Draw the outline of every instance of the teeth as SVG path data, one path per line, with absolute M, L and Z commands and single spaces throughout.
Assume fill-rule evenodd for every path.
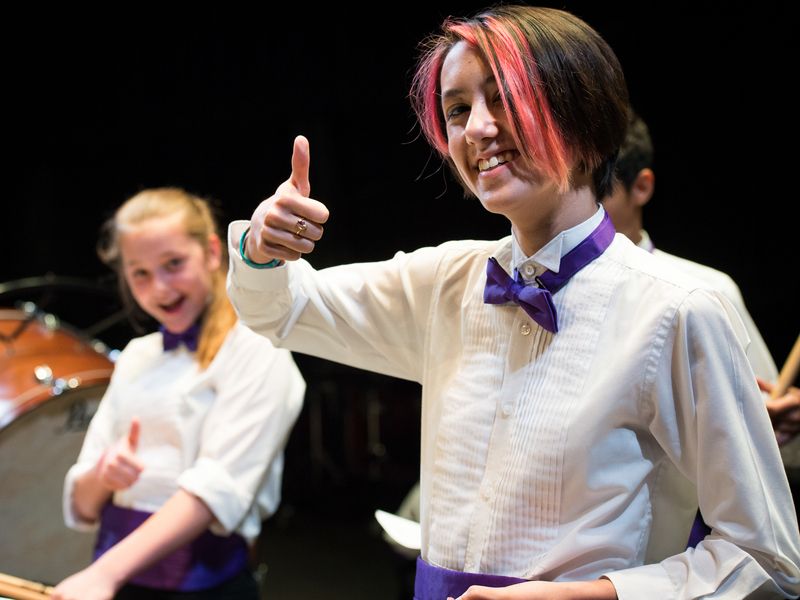
M 495 167 L 499 165 L 508 162 L 511 158 L 509 153 L 503 153 L 493 156 L 489 159 L 480 159 L 478 162 L 478 170 L 482 172 Z

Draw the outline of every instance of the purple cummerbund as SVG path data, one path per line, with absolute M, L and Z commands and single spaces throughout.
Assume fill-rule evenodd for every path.
M 415 585 L 414 600 L 445 600 L 449 597 L 457 598 L 465 592 L 470 586 L 475 585 L 490 587 L 504 587 L 528 580 L 514 577 L 456 571 L 431 565 L 419 557 L 417 559 Z
M 217 536 L 206 530 L 196 539 L 168 555 L 130 579 L 128 583 L 162 590 L 187 591 L 205 590 L 216 586 L 239 574 L 248 565 L 248 548 L 244 539 L 237 534 L 226 537 Z M 139 527 L 153 513 L 118 507 L 108 502 L 102 511 L 100 527 L 94 553 L 95 560 Z

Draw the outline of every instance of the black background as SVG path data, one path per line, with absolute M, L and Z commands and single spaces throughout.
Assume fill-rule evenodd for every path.
M 94 278 L 106 273 L 93 252 L 98 227 L 116 205 L 145 186 L 178 185 L 219 202 L 221 221 L 246 217 L 288 175 L 292 138 L 300 132 L 310 138 L 312 195 L 328 204 L 332 215 L 325 239 L 311 259 L 318 266 L 388 257 L 395 251 L 457 238 L 497 238 L 509 230 L 504 219 L 486 214 L 475 200 L 466 200 L 418 135 L 406 97 L 417 42 L 448 14 L 466 14 L 483 6 L 476 3 L 426 3 L 413 1 L 363 10 L 344 4 L 313 9 L 300 3 L 279 8 L 201 8 L 189 4 L 154 8 L 117 7 L 113 13 L 79 8 L 31 9 L 6 20 L 2 48 L 5 166 L 0 282 L 49 273 Z M 650 124 L 656 148 L 657 193 L 646 213 L 646 225 L 658 247 L 727 271 L 736 281 L 779 366 L 798 333 L 795 268 L 796 224 L 788 215 L 794 207 L 794 101 L 787 89 L 798 69 L 789 48 L 793 30 L 787 3 L 739 2 L 624 4 L 604 2 L 554 3 L 583 17 L 609 41 L 624 66 L 634 105 Z
M 0 245 L 0 284 L 50 274 L 108 281 L 108 274 L 93 252 L 98 229 L 119 203 L 144 187 L 176 185 L 216 201 L 221 223 L 245 217 L 289 175 L 292 140 L 300 132 L 310 138 L 312 195 L 332 210 L 324 239 L 309 260 L 317 267 L 390 257 L 394 252 L 461 238 L 499 238 L 510 231 L 505 219 L 485 213 L 475 199 L 466 199 L 419 136 L 406 96 L 418 42 L 449 14 L 466 15 L 484 6 L 476 3 L 414 2 L 389 5 L 333 4 L 313 9 L 306 3 L 199 8 L 199 4 L 118 5 L 111 9 L 29 7 L 5 18 L 2 45 L 4 180 Z M 726 271 L 734 278 L 779 367 L 785 359 L 800 329 L 797 307 L 795 192 L 795 100 L 788 90 L 797 72 L 788 2 L 618 3 L 585 1 L 549 4 L 575 12 L 596 28 L 617 52 L 626 74 L 634 106 L 650 125 L 656 149 L 657 192 L 646 212 L 646 225 L 658 248 Z M 288 447 L 284 507 L 272 526 L 278 559 L 303 522 L 315 541 L 298 552 L 321 545 L 318 528 L 351 514 L 363 525 L 376 507 L 393 509 L 418 474 L 418 386 L 300 356 L 296 358 L 310 384 L 306 407 Z M 57 291 L 47 302 L 66 321 L 82 326 L 103 317 L 112 301 L 70 301 Z M 107 341 L 118 347 L 131 332 L 108 333 Z M 308 507 L 321 521 L 291 519 Z M 369 437 L 378 406 L 379 444 Z M 0 297 L 0 305 L 24 297 L 19 294 Z

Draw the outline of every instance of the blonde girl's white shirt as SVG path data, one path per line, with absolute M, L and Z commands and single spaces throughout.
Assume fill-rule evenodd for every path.
M 238 242 L 247 222 L 234 222 L 229 229 L 231 264 L 227 288 L 243 323 L 289 349 L 423 383 L 421 449 L 421 509 L 422 557 L 433 564 L 452 569 L 557 581 L 589 580 L 607 574 L 621 599 L 662 598 L 744 598 L 751 594 L 794 598 L 800 591 L 800 541 L 791 498 L 770 423 L 740 340 L 745 336 L 733 319 L 733 308 L 724 298 L 669 268 L 619 234 L 601 256 L 572 277 L 554 297 L 560 330 L 555 336 L 534 323 L 517 305 L 487 305 L 482 301 L 487 259 L 493 255 L 510 274 L 514 266 L 512 237 L 496 241 L 457 241 L 394 256 L 385 262 L 344 265 L 317 271 L 303 260 L 270 270 L 251 269 L 238 257 Z M 698 502 L 714 532 L 695 549 L 684 549 Z M 562 257 L 574 242 L 568 232 L 557 244 Z
M 110 385 L 89 427 L 78 461 L 66 474 L 64 490 L 64 510 L 66 525 L 78 529 L 92 529 L 98 524 L 79 521 L 71 500 L 75 479 L 95 466 L 103 451 L 128 432 L 131 419 L 137 415 L 142 423 L 136 456 L 145 466 L 136 484 L 113 494 L 113 503 L 118 506 L 155 513 L 180 488 L 202 499 L 216 518 L 209 529 L 220 536 L 236 532 L 252 542 L 259 534 L 261 521 L 275 511 L 280 501 L 284 446 L 301 409 L 306 386 L 288 350 L 274 348 L 270 342 L 237 322 L 207 369 L 201 371 L 193 355 L 183 347 L 165 353 L 160 332 L 132 340 L 118 358 Z

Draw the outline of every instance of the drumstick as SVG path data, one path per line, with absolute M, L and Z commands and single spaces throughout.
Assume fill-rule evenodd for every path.
M 0 573 L 0 594 L 19 600 L 48 600 L 54 588 L 39 583 Z
M 772 399 L 782 396 L 794 381 L 800 367 L 800 334 L 798 337 L 785 363 L 782 368 L 777 381 L 770 395 Z

